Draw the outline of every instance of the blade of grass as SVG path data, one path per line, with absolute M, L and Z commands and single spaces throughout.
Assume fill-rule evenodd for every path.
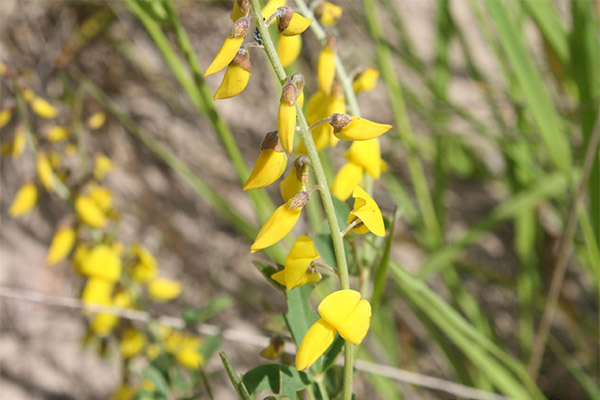
M 548 1 L 525 1 L 521 3 L 534 20 L 540 31 L 552 49 L 554 53 L 564 68 L 569 64 L 569 48 L 566 30 L 552 2 Z

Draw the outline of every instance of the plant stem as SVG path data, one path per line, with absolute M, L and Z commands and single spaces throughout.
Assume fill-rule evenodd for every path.
M 325 173 L 303 112 L 298 103 L 296 103 L 297 111 L 297 122 L 300 127 L 300 136 L 305 145 L 309 159 L 311 163 L 317 184 L 321 186 L 320 192 L 331 235 L 337 266 L 337 270 L 341 289 L 349 289 L 349 278 L 343 240 Z M 260 17 L 255 19 L 258 30 L 263 40 L 265 51 L 280 82 L 285 81 L 286 75 L 268 31 L 267 27 Z M 352 399 L 353 357 L 353 345 L 346 340 L 345 345 L 344 380 L 343 385 L 343 399 L 348 400 Z M 261 16 L 261 8 L 258 0 L 251 0 L 252 10 L 256 15 Z

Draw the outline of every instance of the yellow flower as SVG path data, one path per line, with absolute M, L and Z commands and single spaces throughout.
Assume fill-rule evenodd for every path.
M 136 394 L 137 390 L 130 386 L 126 384 L 121 384 L 117 389 L 112 395 L 109 400 L 132 400 Z
M 322 49 L 318 59 L 317 70 L 318 89 L 328 95 L 330 94 L 335 74 L 335 53 L 334 49 L 335 41 L 332 36 L 328 41 L 327 45 Z
M 92 304 L 109 306 L 111 303 L 111 295 L 113 288 L 113 282 L 105 279 L 95 277 L 91 277 L 87 282 L 82 294 L 82 301 L 87 304 Z
M 39 179 L 42 184 L 47 190 L 51 190 L 55 179 L 51 164 L 49 159 L 45 152 L 38 152 L 36 156 L 36 166 Z
M 370 175 L 375 179 L 379 179 L 384 163 L 381 158 L 379 138 L 369 140 L 353 142 L 349 149 L 345 154 L 346 159 L 351 162 L 362 167 Z
M 95 278 L 100 278 L 107 281 L 114 282 L 120 279 L 122 267 L 120 258 L 114 250 L 108 245 L 101 244 L 96 246 L 88 252 L 82 261 L 81 270 L 83 274 Z
M 57 109 L 44 99 L 42 98 L 36 97 L 32 100 L 31 105 L 32 109 L 35 113 L 41 117 L 46 119 L 50 119 L 56 117 L 58 113 Z
M 297 87 L 289 81 L 283 86 L 278 113 L 278 132 L 281 145 L 286 153 L 291 155 L 293 150 L 296 124 L 296 105 L 295 105 L 298 95 Z
M 159 302 L 166 302 L 171 300 L 179 296 L 182 290 L 180 283 L 176 281 L 163 278 L 159 278 L 152 281 L 148 286 L 149 295 L 154 301 Z
M 291 65 L 298 57 L 300 53 L 302 45 L 302 40 L 300 35 L 290 36 L 280 35 L 278 40 L 277 47 L 277 52 L 279 56 L 280 61 L 283 67 L 287 67 Z
M 379 70 L 369 67 L 364 69 L 364 70 L 354 77 L 353 82 L 353 91 L 357 94 L 364 91 L 368 91 L 373 90 L 377 83 L 379 75 Z
M 263 140 L 261 147 L 261 152 L 249 177 L 244 185 L 243 190 L 249 190 L 262 188 L 270 185 L 278 179 L 285 171 L 287 163 L 287 156 L 284 152 L 279 140 L 278 134 L 274 131 L 267 134 Z
M 327 26 L 332 26 L 336 25 L 338 21 L 341 17 L 343 11 L 342 8 L 332 3 L 326 1 L 326 2 L 320 4 L 315 11 L 316 14 L 322 25 Z
M 334 134 L 338 139 L 347 140 L 369 140 L 377 137 L 388 131 L 393 126 L 389 125 L 376 123 L 362 118 L 340 113 L 332 114 L 330 123 L 334 129 Z
M 46 259 L 46 263 L 49 265 L 54 265 L 66 258 L 72 249 L 76 239 L 76 230 L 69 226 L 65 226 L 57 230 L 52 240 Z
M 215 93 L 213 98 L 216 100 L 234 97 L 243 91 L 249 82 L 251 71 L 251 66 L 248 51 L 244 48 L 240 48 L 226 70 L 222 83 Z
M 120 345 L 120 350 L 124 358 L 130 358 L 140 353 L 144 347 L 146 343 L 146 337 L 143 332 L 133 328 L 127 328 L 123 333 Z
M 89 196 L 96 204 L 102 212 L 106 213 L 111 209 L 113 201 L 112 195 L 109 190 L 99 185 L 94 184 L 89 186 L 88 191 Z
M 218 51 L 214 59 L 205 72 L 205 77 L 220 71 L 230 64 L 240 48 L 244 40 L 249 28 L 250 22 L 248 16 L 237 20 L 234 24 L 230 33 Z
M 285 5 L 287 0 L 269 0 L 267 4 L 263 8 L 261 13 L 262 15 L 263 20 L 268 20 L 269 18 L 276 10 Z M 276 20 L 274 19 L 270 22 L 272 23 Z
M 294 244 L 286 260 L 284 269 L 272 275 L 271 278 L 287 288 L 285 289 L 289 290 L 307 284 L 315 283 L 321 280 L 321 274 L 313 268 L 309 268 L 312 261 L 320 257 L 311 238 L 303 235 L 298 238 Z
M 11 153 L 12 159 L 18 159 L 22 155 L 24 150 L 26 146 L 27 138 L 27 133 L 23 125 L 19 125 L 16 129 L 15 134 L 12 145 Z
M 106 120 L 106 114 L 103 112 L 96 112 L 89 117 L 87 121 L 87 125 L 89 129 L 94 130 L 101 128 L 104 124 Z
M 353 344 L 360 344 L 369 329 L 371 313 L 371 307 L 368 301 L 361 298 L 360 293 L 353 290 L 340 290 L 330 294 L 319 304 L 318 311 L 321 317 L 307 332 L 301 343 L 296 356 L 296 370 L 303 370 L 310 367 L 325 351 L 332 343 L 337 330 L 341 337 Z
M 334 83 L 331 90 L 331 94 L 327 95 L 320 91 L 311 97 L 308 104 L 308 112 L 309 118 L 307 120 L 308 124 L 311 125 L 319 120 L 324 119 L 335 113 L 345 113 L 346 109 L 343 93 L 343 89 L 339 83 Z M 321 151 L 329 145 L 335 147 L 339 140 L 333 135 L 333 128 L 330 124 L 322 123 L 312 129 L 312 135 L 317 151 Z M 297 150 L 301 154 L 306 154 L 305 144 L 301 142 Z
M 83 275 L 83 262 L 86 258 L 89 251 L 89 248 L 84 244 L 80 244 L 75 247 L 72 259 L 72 264 L 74 269 L 78 274 Z
M 202 355 L 199 350 L 202 343 L 200 339 L 195 337 L 188 336 L 184 336 L 182 339 L 181 344 L 176 354 L 176 360 L 183 366 L 191 370 L 196 370 L 204 363 L 204 359 Z
M 234 0 L 234 6 L 231 14 L 230 17 L 233 22 L 237 21 L 240 18 L 247 16 L 249 12 L 250 6 L 250 1 L 248 0 Z
M 290 8 L 290 7 L 284 6 L 278 9 L 279 14 L 278 21 L 278 29 L 280 34 L 286 36 L 291 36 L 298 35 L 304 32 L 309 26 L 313 20 L 305 17 L 295 12 Z
M 69 130 L 63 127 L 59 126 L 55 126 L 49 129 L 47 136 L 47 139 L 52 142 L 60 142 L 66 140 L 70 135 L 70 134 Z
M 286 177 L 280 183 L 280 192 L 285 203 L 302 190 L 305 190 L 308 184 L 309 175 L 308 174 L 308 168 L 310 164 L 308 160 L 305 156 L 300 156 L 295 160 L 292 168 Z
M 115 327 L 119 321 L 119 317 L 113 314 L 99 313 L 95 315 L 90 324 L 91 331 L 95 333 L 96 336 L 101 337 L 107 337 Z M 109 304 L 103 304 L 121 308 L 125 308 L 131 306 L 131 299 L 125 292 L 119 292 L 111 299 Z
M 88 196 L 83 195 L 79 195 L 75 201 L 75 209 L 80 219 L 86 224 L 91 227 L 95 228 L 99 228 L 104 226 L 107 222 L 106 217 L 102 210 L 95 201 Z
M 361 182 L 363 178 L 364 171 L 362 167 L 352 162 L 349 162 L 340 168 L 334 180 L 332 187 L 332 194 L 339 198 L 340 200 L 344 201 L 349 198 L 353 191 Z
M 278 242 L 290 232 L 295 225 L 299 218 L 304 204 L 300 205 L 295 204 L 298 196 L 305 192 L 301 192 L 279 207 L 275 211 L 267 220 L 261 228 L 254 242 L 251 247 L 251 253 L 254 253 L 258 251 L 271 246 Z
M 327 117 L 330 115 L 327 112 L 329 101 L 329 96 L 325 93 L 321 91 L 318 91 L 309 98 L 307 105 L 306 116 L 307 122 L 309 126 L 317 121 Z
M 132 270 L 133 279 L 141 283 L 145 283 L 155 278 L 157 273 L 157 262 L 154 256 L 144 247 L 137 244 L 131 245 L 131 251 L 137 260 Z
M 349 224 L 356 219 L 362 223 L 350 231 L 359 234 L 363 234 L 369 231 L 378 236 L 385 236 L 385 228 L 383 218 L 380 210 L 376 202 L 370 197 L 366 191 L 359 186 L 356 186 L 352 195 L 355 199 L 354 206 L 348 217 L 347 223 Z
M 0 110 L 0 128 L 4 127 L 11 119 L 12 117 L 12 113 L 10 109 L 4 109 Z
M 105 177 L 107 173 L 113 171 L 114 167 L 113 161 L 104 154 L 97 154 L 94 158 L 94 169 L 93 173 L 96 180 L 101 180 Z
M 26 183 L 20 187 L 9 209 L 8 214 L 12 217 L 18 217 L 28 213 L 36 204 L 38 196 L 37 188 L 34 184 L 30 183 Z

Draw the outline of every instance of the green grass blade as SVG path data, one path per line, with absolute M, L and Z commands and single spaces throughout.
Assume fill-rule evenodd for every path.
M 540 1 L 535 1 L 529 0 L 522 3 L 535 22 L 538 28 L 554 52 L 563 67 L 567 66 L 569 62 L 569 45 L 566 30 L 554 5 L 551 1 L 544 0 Z

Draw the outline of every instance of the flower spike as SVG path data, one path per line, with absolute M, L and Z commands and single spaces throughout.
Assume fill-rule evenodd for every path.
M 238 50 L 238 51 L 226 70 L 223 80 L 220 86 L 214 94 L 214 100 L 224 99 L 233 97 L 241 93 L 245 88 L 249 82 L 251 71 L 251 65 L 248 51 L 243 47 Z
M 242 190 L 249 190 L 262 188 L 270 185 L 282 176 L 285 171 L 287 163 L 287 156 L 283 150 L 276 131 L 272 131 L 266 135 L 261 146 L 261 152 L 251 173 Z
M 212 62 L 206 70 L 204 75 L 205 77 L 220 71 L 223 69 L 233 60 L 241 46 L 248 32 L 250 21 L 249 17 L 244 17 L 239 19 L 235 22 L 229 35 L 226 39 L 217 53 L 217 54 Z

